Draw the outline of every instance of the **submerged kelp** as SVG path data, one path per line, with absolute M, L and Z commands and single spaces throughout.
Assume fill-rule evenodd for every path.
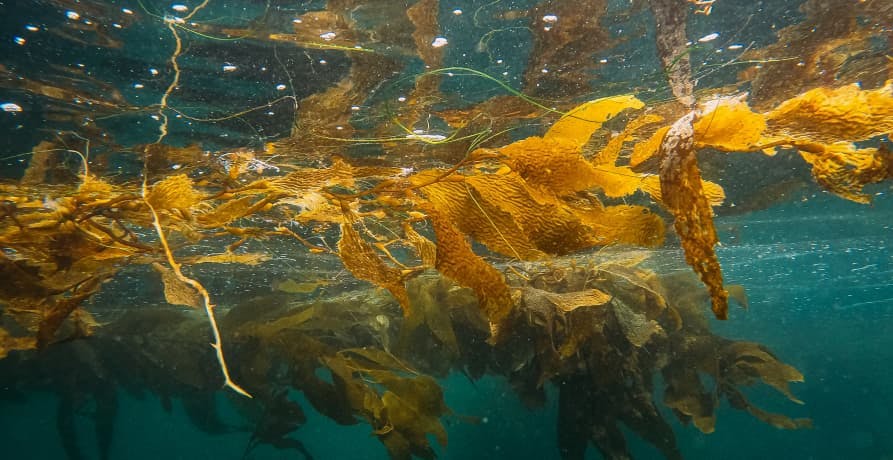
M 65 132 L 37 141 L 20 179 L 0 184 L 0 272 L 0 358 L 4 386 L 24 390 L 47 388 L 60 394 L 58 426 L 68 456 L 80 458 L 72 415 L 92 399 L 100 452 L 108 457 L 120 387 L 135 395 L 155 393 L 169 412 L 172 398 L 180 398 L 197 427 L 212 434 L 244 429 L 221 420 L 214 398 L 222 378 L 232 402 L 251 427 L 245 458 L 261 443 L 317 457 L 292 435 L 308 420 L 288 391 L 300 390 L 315 410 L 342 425 L 366 423 L 393 458 L 431 458 L 448 443 L 444 420 L 455 417 L 436 378 L 460 371 L 475 380 L 489 374 L 506 378 L 528 406 L 543 405 L 550 385 L 558 390 L 558 448 L 564 458 L 582 458 L 590 442 L 607 458 L 629 458 L 624 425 L 670 458 L 683 457 L 661 406 L 706 434 L 715 431 L 721 401 L 779 429 L 807 428 L 811 421 L 768 412 L 750 402 L 744 388 L 762 382 L 800 405 L 788 386 L 804 376 L 758 343 L 725 339 L 712 333 L 704 306 L 710 302 L 715 318 L 728 319 L 729 290 L 740 300 L 744 290 L 724 284 L 713 211 L 728 199 L 723 186 L 742 177 L 716 173 L 729 152 L 760 152 L 778 158 L 799 153 L 818 184 L 846 200 L 869 203 L 866 187 L 893 177 L 893 160 L 882 138 L 893 131 L 893 83 L 874 75 L 874 86 L 841 78 L 818 84 L 812 76 L 797 92 L 769 85 L 741 92 L 772 73 L 772 47 L 745 50 L 756 58 L 737 84 L 696 92 L 698 46 L 687 42 L 686 22 L 717 10 L 715 2 L 635 1 L 626 12 L 598 1 L 580 3 L 592 22 L 549 0 L 522 10 L 483 7 L 445 12 L 439 1 L 332 2 L 284 16 L 271 4 L 247 25 L 210 20 L 213 0 L 164 15 L 150 2 L 120 13 L 167 35 L 171 49 L 152 103 L 132 106 L 98 76 L 39 78 L 4 65 L 4 88 L 30 95 L 50 113 L 67 112 L 54 126 Z M 269 57 L 293 94 L 227 115 L 188 115 L 190 103 L 214 110 L 189 81 L 211 44 L 236 53 L 243 46 Z M 588 95 L 599 54 L 642 36 L 610 38 L 606 24 L 632 20 L 653 48 L 667 101 L 635 86 Z M 492 60 L 505 22 L 530 24 L 530 55 L 519 84 L 469 67 L 449 67 L 448 23 L 465 14 L 482 33 L 475 49 Z M 275 127 L 281 132 L 253 146 L 185 142 L 184 121 L 237 132 L 239 119 L 260 136 L 255 113 L 292 102 L 294 113 Z M 276 291 L 236 296 L 217 282 L 222 273 L 281 267 L 288 260 L 327 269 L 311 279 L 268 281 Z M 171 304 L 147 309 L 124 307 L 97 320 L 103 289 L 133 289 L 122 281 L 137 275 L 158 287 L 147 301 Z M 656 271 L 648 249 L 676 244 L 707 290 L 688 277 Z M 98 4 L 70 15 L 58 30 L 81 29 L 117 14 Z M 856 46 L 882 32 L 853 20 L 846 31 L 826 36 L 837 50 L 844 35 Z M 114 125 L 115 119 L 147 115 L 154 123 L 144 140 Z M 115 49 L 124 46 L 97 25 L 76 42 Z M 311 60 L 307 87 L 293 87 L 294 53 Z M 808 2 L 807 21 L 816 21 L 813 2 Z M 239 72 L 236 64 L 223 65 L 223 73 Z M 319 75 L 316 66 L 337 70 Z M 53 39 L 74 40 L 67 32 Z

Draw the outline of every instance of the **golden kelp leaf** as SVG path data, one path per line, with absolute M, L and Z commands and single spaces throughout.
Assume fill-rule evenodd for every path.
M 37 343 L 36 338 L 32 336 L 20 337 L 13 337 L 4 329 L 0 326 L 0 360 L 6 357 L 10 351 L 16 351 L 36 349 L 37 347 Z
M 611 138 L 605 147 L 594 156 L 590 162 L 594 165 L 605 165 L 603 164 L 613 165 L 616 163 L 625 142 L 629 140 L 636 131 L 647 125 L 663 121 L 663 117 L 657 114 L 649 113 L 641 116 L 629 122 L 621 133 Z M 657 145 L 654 148 L 655 153 L 659 146 L 659 140 Z
M 482 200 L 464 181 L 460 182 L 452 181 L 435 183 L 421 188 L 429 203 L 448 220 L 456 225 L 460 231 L 487 246 L 491 250 L 512 257 L 524 260 L 535 260 L 544 258 L 545 254 L 531 242 L 511 214 Z M 420 173 L 417 180 L 422 180 Z
M 180 280 L 172 270 L 159 263 L 153 263 L 152 266 L 161 276 L 164 287 L 164 295 L 167 302 L 173 305 L 182 305 L 197 308 L 203 308 L 203 299 L 200 293 L 196 289 Z
M 500 153 L 506 156 L 505 163 L 528 183 L 543 187 L 560 196 L 567 195 L 591 188 L 597 184 L 597 178 L 595 168 L 580 154 L 580 146 L 573 142 L 559 137 L 547 139 L 534 136 L 513 143 L 499 149 Z
M 806 147 L 818 153 L 809 152 L 801 148 L 800 153 L 803 159 L 812 165 L 812 174 L 819 183 L 832 192 L 846 199 L 860 203 L 868 203 L 872 200 L 870 196 L 862 192 L 864 185 L 880 182 L 893 176 L 893 154 L 885 149 L 872 148 L 858 149 L 851 143 L 843 142 L 825 146 L 817 145 Z
M 492 343 L 500 340 L 504 324 L 512 310 L 513 302 L 509 289 L 502 274 L 473 252 L 471 246 L 465 238 L 450 222 L 445 215 L 431 208 L 427 213 L 432 223 L 437 240 L 437 259 L 435 267 L 441 274 L 453 280 L 461 286 L 471 288 L 478 297 L 480 307 L 490 323 L 491 339 Z
M 436 245 L 428 239 L 418 233 L 412 226 L 410 222 L 403 222 L 402 226 L 405 238 L 412 244 L 415 249 L 424 266 L 430 267 L 434 267 L 436 260 Z
M 109 184 L 103 180 L 92 175 L 81 176 L 82 182 L 78 189 L 78 194 L 81 199 L 92 196 L 95 196 L 100 199 L 109 198 L 109 195 L 113 192 L 113 188 L 111 184 Z
M 247 215 L 254 202 L 255 198 L 251 196 L 247 196 L 224 202 L 209 212 L 197 216 L 198 223 L 207 228 L 214 228 L 223 226 Z
M 284 176 L 268 181 L 269 187 L 277 191 L 299 197 L 309 192 L 318 190 L 323 187 L 339 184 L 348 186 L 352 184 L 353 174 L 352 167 L 342 160 L 336 158 L 330 168 L 319 169 L 313 168 L 300 168 Z
M 667 126 L 661 128 L 651 135 L 648 140 L 641 142 L 635 144 L 629 162 L 629 166 L 634 169 L 640 167 L 644 163 L 658 154 L 662 141 L 669 130 L 671 126 Z
M 583 223 L 568 205 L 546 194 L 541 194 L 527 185 L 517 174 L 491 175 L 468 176 L 465 181 L 475 193 L 471 195 L 476 205 L 486 209 L 498 209 L 508 216 L 509 221 L 505 224 L 501 221 L 496 224 L 505 229 L 509 228 L 506 224 L 515 223 L 519 226 L 527 240 L 534 244 L 538 250 L 551 254 L 564 254 L 590 247 L 598 243 L 591 229 Z
M 713 248 L 718 241 L 713 221 L 712 209 L 704 193 L 693 142 L 694 131 L 692 123 L 696 112 L 691 112 L 672 125 L 661 145 L 661 158 L 660 175 L 662 202 L 674 216 L 674 226 L 682 244 L 688 264 L 694 269 L 711 293 L 712 309 L 717 319 L 727 319 L 728 303 L 728 294 L 723 288 L 722 271 Z
M 557 309 L 566 312 L 571 312 L 581 307 L 602 306 L 610 302 L 613 296 L 598 289 L 586 289 L 586 290 L 564 293 L 556 293 L 544 291 L 545 298 L 549 300 Z
M 662 218 L 645 207 L 628 205 L 617 205 L 599 209 L 581 212 L 577 214 L 585 224 L 593 230 L 598 245 L 625 244 L 648 247 L 656 247 L 663 243 L 665 235 L 665 226 Z
M 703 194 L 707 199 L 711 206 L 721 206 L 725 199 L 725 193 L 723 188 L 719 185 L 713 182 L 707 181 L 702 179 L 701 183 Z M 654 175 L 643 178 L 641 189 L 652 197 L 658 203 L 662 202 L 661 186 L 660 181 L 660 176 Z
M 346 215 L 345 222 L 341 224 L 341 238 L 338 244 L 338 254 L 347 270 L 351 272 L 355 278 L 370 282 L 389 291 L 399 303 L 405 315 L 410 314 L 410 301 L 403 282 L 403 274 L 400 270 L 385 263 L 375 252 L 371 245 L 361 237 L 354 227 L 354 220 L 352 216 Z
M 622 197 L 634 193 L 640 186 L 641 176 L 626 167 L 616 166 L 612 163 L 594 165 L 582 156 L 578 145 L 559 138 L 547 139 L 533 136 L 498 149 L 506 157 L 503 161 L 529 184 L 541 187 L 554 194 L 564 196 L 595 187 L 600 187 L 608 197 Z
M 722 98 L 709 102 L 702 110 L 703 115 L 694 123 L 695 147 L 699 148 L 707 146 L 726 151 L 750 151 L 759 143 L 767 125 L 764 115 L 752 112 L 743 98 Z
M 814 142 L 862 141 L 893 132 L 893 80 L 880 89 L 864 91 L 856 84 L 834 89 L 818 88 L 807 92 L 785 102 L 766 115 L 768 126 L 767 138 L 798 139 L 807 139 Z
M 207 255 L 198 257 L 190 261 L 191 264 L 201 264 L 205 263 L 224 264 L 239 264 L 253 266 L 258 265 L 271 259 L 269 255 L 265 253 L 247 253 L 237 254 L 230 252 Z
M 176 209 L 181 210 L 187 210 L 200 202 L 202 198 L 201 194 L 195 191 L 192 186 L 192 181 L 184 174 L 169 177 L 153 185 L 145 199 L 156 211 Z
M 575 145 L 578 149 L 587 143 L 592 134 L 606 121 L 616 116 L 625 109 L 638 109 L 645 107 L 643 103 L 632 95 L 621 95 L 598 99 L 584 103 L 568 112 L 551 127 L 544 136 L 544 140 L 551 141 L 557 139 L 562 139 Z

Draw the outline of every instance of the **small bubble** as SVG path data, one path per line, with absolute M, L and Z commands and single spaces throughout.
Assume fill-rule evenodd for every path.
M 351 109 L 353 111 L 358 111 L 362 109 L 358 106 L 352 106 Z
M 122 27 L 122 25 L 117 23 L 113 23 L 112 25 L 114 28 L 121 29 Z
M 406 97 L 402 96 L 398 97 L 398 102 L 404 102 L 406 101 Z
M 277 90 L 282 91 L 286 89 L 287 88 L 285 84 L 278 84 L 276 87 Z
M 159 74 L 159 72 L 157 69 L 153 68 L 149 68 L 148 70 L 151 75 L 155 76 Z
M 185 5 L 181 4 L 173 4 L 175 5 L 171 5 L 171 10 L 172 9 L 177 12 L 184 12 L 188 11 L 189 8 Z
M 133 88 L 137 89 L 141 89 L 144 88 L 144 85 L 140 83 L 135 83 L 134 85 L 133 83 Z
M 226 64 L 222 66 L 222 71 L 225 72 L 232 72 L 237 70 L 237 66 L 230 64 Z
M 332 32 L 328 32 L 321 34 L 318 36 L 324 40 L 329 41 L 333 40 L 337 36 L 336 33 Z
M 436 37 L 431 44 L 431 46 L 435 48 L 439 48 L 447 45 L 448 44 L 448 40 L 444 37 Z
M 498 59 L 496 62 L 496 64 L 503 64 L 504 60 L 503 62 L 503 59 Z
M 298 18 L 295 18 L 291 21 L 296 24 L 301 24 L 303 22 L 302 20 Z
M 25 29 L 31 32 L 36 32 L 40 29 L 37 26 L 31 25 L 30 24 L 25 26 Z
M 91 25 L 94 23 L 88 19 L 85 19 L 83 22 L 87 25 Z
M 604 64 L 605 64 L 609 61 L 606 59 L 601 59 L 600 58 L 599 63 Z
M 729 45 L 727 48 L 730 50 L 735 50 L 742 49 L 744 46 L 740 44 L 735 44 L 733 45 Z
M 553 14 L 549 14 L 542 17 L 543 21 L 548 24 L 553 24 L 557 22 L 558 20 L 558 16 Z
M 126 14 L 131 15 L 135 13 L 130 9 L 126 8 L 122 8 L 122 10 L 121 11 Z
M 17 104 L 11 102 L 7 102 L 7 103 L 0 104 L 0 109 L 1 107 L 4 112 L 21 112 L 23 111 L 22 107 Z
M 327 63 L 327 61 L 323 59 L 320 59 L 319 62 L 319 64 L 326 65 Z
M 14 38 L 14 42 L 18 45 L 22 45 L 26 44 L 26 39 L 22 37 L 18 36 L 15 36 Z
M 456 9 L 452 11 L 452 13 L 453 15 L 458 16 L 462 15 L 462 13 L 463 13 L 461 9 Z
M 160 116 L 156 114 L 152 115 L 151 114 L 151 118 L 157 121 L 160 120 Z
M 271 116 L 275 115 L 275 112 L 271 111 L 269 111 L 265 113 L 267 114 L 265 115 Z
M 65 12 L 66 17 L 69 19 L 73 20 L 77 20 L 80 18 L 80 14 L 72 10 L 69 10 Z
M 545 68 L 544 68 L 540 71 L 544 74 L 549 73 L 549 70 Z
M 714 40 L 719 37 L 719 33 L 711 33 L 709 34 L 704 36 L 698 39 L 698 42 L 703 43 L 709 42 Z

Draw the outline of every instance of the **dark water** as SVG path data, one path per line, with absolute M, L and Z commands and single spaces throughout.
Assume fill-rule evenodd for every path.
M 710 319 L 710 328 L 719 336 L 762 343 L 806 377 L 791 390 L 805 404 L 797 406 L 764 385 L 745 389 L 751 401 L 772 412 L 813 419 L 813 429 L 779 430 L 722 402 L 713 434 L 680 423 L 669 409 L 657 404 L 674 431 L 681 454 L 687 459 L 893 459 L 893 369 L 893 202 L 890 181 L 865 187 L 872 204 L 849 202 L 818 186 L 792 150 L 771 159 L 727 160 L 715 153 L 706 160 L 705 176 L 726 186 L 728 202 L 717 210 L 718 254 L 727 283 L 746 286 L 749 309 L 732 304 L 729 322 Z M 31 150 L 43 139 L 61 139 L 68 149 L 89 137 L 102 160 L 102 175 L 136 183 L 143 175 L 143 159 L 133 146 L 150 143 L 158 137 L 158 103 L 175 73 L 169 61 L 174 42 L 167 27 L 179 2 L 0 1 L 0 102 L 17 105 L 0 114 L 0 161 L 4 183 L 17 184 L 27 168 Z M 167 144 L 181 146 L 197 142 L 210 153 L 248 147 L 259 152 L 265 144 L 288 137 L 300 109 L 297 103 L 347 77 L 355 53 L 275 42 L 263 36 L 289 32 L 293 17 L 327 8 L 326 1 L 211 1 L 196 21 L 207 26 L 200 35 L 183 32 L 182 76 L 171 105 L 199 118 L 220 116 L 259 106 L 263 108 L 232 119 L 210 122 L 190 121 L 171 110 Z M 550 104 L 631 92 L 651 104 L 673 98 L 654 47 L 654 29 L 647 2 L 606 1 L 599 6 L 609 13 L 595 19 L 615 42 L 576 57 L 571 48 L 550 63 L 549 71 L 560 75 L 570 58 L 606 65 L 585 67 L 584 90 L 571 91 L 567 82 L 543 79 L 535 86 L 525 72 L 536 56 L 529 24 L 553 9 L 574 12 L 560 1 L 443 1 L 435 2 L 441 35 L 449 39 L 440 65 L 472 68 L 506 81 L 504 88 L 480 81 L 444 81 L 445 107 L 482 101 L 514 88 Z M 302 457 L 298 452 L 261 445 L 243 457 L 253 429 L 227 390 L 209 392 L 219 414 L 208 414 L 204 428 L 187 414 L 179 396 L 165 400 L 154 387 L 139 393 L 112 386 L 117 405 L 107 459 L 278 459 Z M 553 382 L 546 383 L 547 402 L 540 408 L 526 408 L 506 378 L 492 374 L 474 381 L 456 369 L 439 379 L 450 414 L 440 417 L 450 437 L 446 448 L 428 436 L 439 458 L 541 459 L 562 458 L 557 447 L 558 391 Z M 66 366 L 39 368 L 0 364 L 0 459 L 89 459 L 103 456 L 97 440 L 100 405 L 74 390 L 67 396 L 81 398 L 69 425 L 60 428 L 59 402 L 67 393 L 48 390 L 59 382 L 79 385 Z M 698 91 L 730 86 L 760 94 L 734 51 L 776 46 L 780 29 L 816 18 L 818 34 L 851 20 L 840 10 L 858 2 L 775 0 L 757 2 L 718 0 L 709 16 L 688 11 L 688 35 L 694 43 L 690 50 Z M 248 244 L 279 257 L 258 267 L 195 271 L 221 306 L 235 307 L 291 273 L 341 272 L 336 262 L 312 262 L 290 253 L 294 248 L 265 240 Z M 791 88 L 833 87 L 857 81 L 870 88 L 889 74 L 890 58 L 891 6 L 869 1 L 868 12 L 854 19 L 871 39 L 855 40 L 838 67 L 839 73 L 822 81 L 791 74 Z M 389 454 L 365 422 L 341 426 L 318 412 L 301 392 L 291 387 L 287 396 L 305 410 L 307 421 L 291 434 L 317 459 L 386 459 Z M 126 309 L 152 308 L 165 302 L 156 277 L 146 267 L 125 269 L 85 306 L 103 322 L 120 318 Z M 662 275 L 689 273 L 677 241 L 653 250 L 649 267 Z M 420 169 L 456 160 L 425 145 L 412 154 L 378 155 L 399 166 Z M 407 62 L 397 74 L 404 77 L 424 72 L 425 64 L 409 51 L 383 40 L 362 45 Z M 327 164 L 334 155 L 367 160 L 379 153 L 376 147 L 338 147 L 300 164 Z M 376 24 L 416 2 L 388 2 L 384 19 L 368 6 L 356 8 L 358 24 Z M 43 185 L 72 183 L 79 167 L 76 159 L 61 159 Z M 659 451 L 624 426 L 630 452 L 635 459 L 664 458 Z M 405 93 L 406 81 L 373 86 L 368 101 Z M 391 116 L 380 104 L 351 123 L 371 126 Z M 226 26 L 262 32 L 254 38 L 227 42 Z M 62 341 L 36 353 L 67 353 L 78 341 Z M 803 186 L 782 194 L 768 186 L 792 178 Z M 530 122 L 509 137 L 541 133 L 544 122 Z M 188 365 L 202 366 L 217 379 L 211 352 Z M 220 252 L 219 243 L 206 243 L 191 254 Z M 78 449 L 65 448 L 63 439 L 77 439 Z M 27 352 L 14 352 L 18 364 L 29 360 Z M 890 139 L 872 139 L 863 145 L 877 147 Z M 204 165 L 188 170 L 194 176 L 212 168 Z M 585 458 L 603 458 L 590 446 Z M 728 205 L 739 200 L 746 213 Z M 817 56 L 802 55 L 811 67 Z M 765 187 L 765 200 L 752 198 Z M 217 415 L 224 427 L 213 432 Z M 3 230 L 13 225 L 4 213 Z M 828 18 L 839 12 L 840 24 Z M 129 367 L 114 371 L 127 376 Z

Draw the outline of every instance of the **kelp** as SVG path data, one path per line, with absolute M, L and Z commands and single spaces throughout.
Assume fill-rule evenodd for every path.
M 699 165 L 698 156 L 714 159 L 736 151 L 779 155 L 796 149 L 820 185 L 847 200 L 869 202 L 865 187 L 893 176 L 889 146 L 877 139 L 893 131 L 891 86 L 874 73 L 863 87 L 841 84 L 879 56 L 854 53 L 876 34 L 859 25 L 858 14 L 847 11 L 839 30 L 815 32 L 817 49 L 805 67 L 812 80 L 759 86 L 789 64 L 775 46 L 743 55 L 763 59 L 747 95 L 740 84 L 706 96 L 696 91 L 690 68 L 697 49 L 687 43 L 685 24 L 691 11 L 710 13 L 712 2 L 652 1 L 658 54 L 675 100 L 662 102 L 627 94 L 589 96 L 597 55 L 625 39 L 609 30 L 607 2 L 541 2 L 530 10 L 503 12 L 497 18 L 529 21 L 533 47 L 519 87 L 469 68 L 442 68 L 453 48 L 432 45 L 443 34 L 458 46 L 437 0 L 367 2 L 340 0 L 293 15 L 287 35 L 267 16 L 246 28 L 157 17 L 178 45 L 169 62 L 177 74 L 159 104 L 143 107 L 162 124 L 157 142 L 121 148 L 121 156 L 138 154 L 142 170 L 111 174 L 103 164 L 119 148 L 92 127 L 36 142 L 25 176 L 14 185 L 0 184 L 0 275 L 0 367 L 15 366 L 13 387 L 50 388 L 61 395 L 57 424 L 70 458 L 80 456 L 72 427 L 79 400 L 95 399 L 100 450 L 109 450 L 115 389 L 155 394 L 168 411 L 173 398 L 184 399 L 191 422 L 208 433 L 246 431 L 246 457 L 261 443 L 315 457 L 294 433 L 306 423 L 304 409 L 290 396 L 298 390 L 319 413 L 342 425 L 364 423 L 393 458 L 432 458 L 447 442 L 445 419 L 452 416 L 437 378 L 461 371 L 474 380 L 488 374 L 506 378 L 526 405 L 543 405 L 548 384 L 558 389 L 560 454 L 566 459 L 583 458 L 590 443 L 607 458 L 629 458 L 626 428 L 656 447 L 667 458 L 682 458 L 660 405 L 706 434 L 717 429 L 723 402 L 779 429 L 807 428 L 810 421 L 764 411 L 747 398 L 742 388 L 762 382 L 798 404 L 789 386 L 805 377 L 761 344 L 720 338 L 709 331 L 699 287 L 689 280 L 665 279 L 639 248 L 662 247 L 670 219 L 686 259 L 706 285 L 716 318 L 727 318 L 729 290 L 739 298 L 744 288 L 723 285 L 712 208 L 727 202 L 724 188 L 742 176 Z M 297 103 L 289 133 L 260 146 L 215 147 L 167 141 L 175 116 L 207 124 L 245 118 L 254 110 L 203 121 L 174 108 L 188 99 L 178 85 L 184 38 L 251 41 L 252 51 L 277 42 L 273 55 L 293 86 L 281 49 L 301 50 L 324 90 L 282 98 Z M 16 78 L 4 67 L 2 84 L 79 115 L 70 100 L 83 98 L 97 115 L 132 112 L 110 85 L 69 72 L 46 80 Z M 106 312 L 97 293 L 132 273 L 155 280 L 144 301 L 162 308 Z M 219 418 L 214 354 L 228 384 L 238 381 L 256 398 L 234 400 L 248 423 L 230 426 Z M 228 297 L 222 287 L 286 265 L 291 268 L 264 281 L 264 289 Z M 448 94 L 441 83 L 483 77 L 479 93 Z M 843 61 L 841 80 L 816 79 L 831 61 Z M 47 378 L 47 370 L 74 371 L 66 382 Z M 324 75 L 320 55 L 344 72 Z M 87 139 L 103 145 L 103 157 L 91 156 Z M 212 321 L 216 343 L 208 349 L 206 318 Z M 803 35 L 805 28 L 783 29 L 781 38 Z M 816 2 L 807 2 L 807 23 L 814 23 Z M 69 147 L 74 135 L 84 142 L 83 152 Z M 293 266 L 310 267 L 311 276 L 292 273 Z M 207 274 L 231 270 L 223 282 Z M 206 289 L 195 276 L 215 282 Z

